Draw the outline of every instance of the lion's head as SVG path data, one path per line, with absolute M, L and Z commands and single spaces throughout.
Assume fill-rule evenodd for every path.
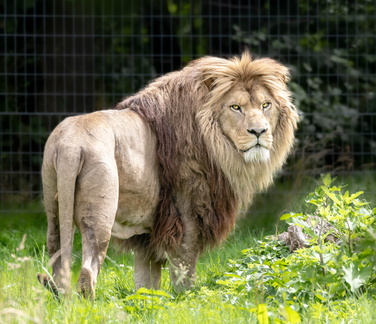
M 285 66 L 271 59 L 263 58 L 254 60 L 248 52 L 239 57 L 229 59 L 206 57 L 193 61 L 180 71 L 170 73 L 155 80 L 140 92 L 119 103 L 118 109 L 129 108 L 139 113 L 151 126 L 158 140 L 158 155 L 162 187 L 160 203 L 160 219 L 167 223 L 157 227 L 179 228 L 170 224 L 180 218 L 175 195 L 176 191 L 183 192 L 192 206 L 192 212 L 197 215 L 198 226 L 202 232 L 202 244 L 211 245 L 223 239 L 233 226 L 236 214 L 241 206 L 247 206 L 251 201 L 254 194 L 266 188 L 273 181 L 273 176 L 282 166 L 294 143 L 294 131 L 299 120 L 297 110 L 291 100 L 291 94 L 286 84 L 289 79 L 289 71 Z M 161 242 L 162 233 L 154 244 Z M 177 233 L 172 241 L 179 242 Z M 171 216 L 167 222 L 166 214 Z
M 247 51 L 240 58 L 236 57 L 230 60 L 215 58 L 206 58 L 196 61 L 202 70 L 205 85 L 207 89 L 205 102 L 196 115 L 207 145 L 225 173 L 244 205 L 250 202 L 254 193 L 264 189 L 272 182 L 273 176 L 282 166 L 294 143 L 294 134 L 299 118 L 297 110 L 291 100 L 291 94 L 287 87 L 289 79 L 289 71 L 287 67 L 269 58 L 253 59 Z

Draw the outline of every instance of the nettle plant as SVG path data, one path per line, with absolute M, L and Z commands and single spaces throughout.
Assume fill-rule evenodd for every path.
M 243 255 L 239 260 L 230 260 L 230 271 L 217 283 L 242 291 L 259 290 L 265 298 L 263 302 L 276 297 L 290 303 L 301 301 L 323 302 L 337 300 L 351 296 L 356 296 L 375 288 L 376 280 L 375 272 L 376 268 L 376 209 L 371 209 L 368 203 L 358 198 L 363 192 L 351 194 L 342 187 L 332 186 L 334 179 L 327 175 L 322 177 L 323 184 L 306 198 L 306 203 L 313 205 L 312 212 L 304 213 L 292 213 L 286 214 L 281 217 L 289 226 L 296 226 L 300 227 L 306 240 L 305 247 L 291 253 L 288 246 L 273 236 L 266 237 L 257 247 L 242 251 Z

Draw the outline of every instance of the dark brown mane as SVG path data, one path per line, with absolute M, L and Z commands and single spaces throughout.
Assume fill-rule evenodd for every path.
M 181 244 L 184 233 L 183 221 L 176 202 L 176 193 L 180 191 L 187 195 L 191 203 L 192 217 L 197 221 L 197 227 L 200 231 L 200 240 L 199 244 L 202 250 L 207 246 L 213 246 L 222 241 L 233 228 L 238 205 L 238 201 L 226 177 L 209 152 L 204 140 L 203 135 L 196 122 L 195 115 L 204 102 L 208 91 L 203 82 L 203 76 L 197 73 L 193 63 L 181 71 L 172 73 L 157 79 L 140 92 L 125 99 L 117 105 L 117 109 L 130 109 L 138 113 L 151 127 L 157 138 L 157 152 L 161 187 L 159 204 L 155 215 L 153 231 L 150 235 L 135 236 L 122 243 L 123 247 L 135 248 L 148 246 L 148 253 L 155 259 L 163 259 L 165 252 L 175 251 Z M 199 166 L 199 170 L 187 167 L 188 160 Z M 180 170 L 185 167 L 186 174 L 184 180 Z

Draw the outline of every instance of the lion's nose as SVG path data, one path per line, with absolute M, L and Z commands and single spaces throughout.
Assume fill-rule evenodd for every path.
M 255 135 L 258 138 L 265 132 L 267 131 L 267 128 L 254 128 L 252 129 L 248 129 L 247 131 L 251 134 Z

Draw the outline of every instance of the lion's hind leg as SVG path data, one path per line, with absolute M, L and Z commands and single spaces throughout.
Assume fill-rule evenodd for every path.
M 80 276 L 78 281 L 79 291 L 84 297 L 91 298 L 95 298 L 95 286 L 99 272 L 106 255 L 116 214 L 118 202 L 118 178 L 116 164 L 104 164 L 96 165 L 94 173 L 87 172 L 82 182 L 90 184 L 87 188 L 85 186 L 81 187 L 76 197 L 76 223 L 81 233 L 82 239 L 82 266 Z M 100 183 L 97 182 L 100 178 Z
M 91 298 L 95 298 L 95 286 L 99 272 L 106 255 L 111 235 L 112 225 L 101 222 L 95 217 L 87 217 L 83 218 L 80 225 L 80 229 L 82 237 L 82 266 L 80 276 L 78 281 L 79 291 L 84 297 Z M 102 211 L 110 214 L 106 216 L 97 209 L 98 214 L 108 219 L 114 219 L 116 210 L 112 209 L 112 211 Z
M 57 188 L 57 178 L 55 170 L 48 166 L 44 165 L 42 170 L 43 180 L 44 202 L 48 222 L 47 239 L 47 248 L 50 258 L 50 263 L 52 266 L 52 277 L 46 274 L 37 274 L 38 281 L 46 288 L 57 296 L 59 295 L 60 291 L 59 286 L 61 286 L 61 277 L 62 271 L 61 266 L 60 233 L 59 222 Z

